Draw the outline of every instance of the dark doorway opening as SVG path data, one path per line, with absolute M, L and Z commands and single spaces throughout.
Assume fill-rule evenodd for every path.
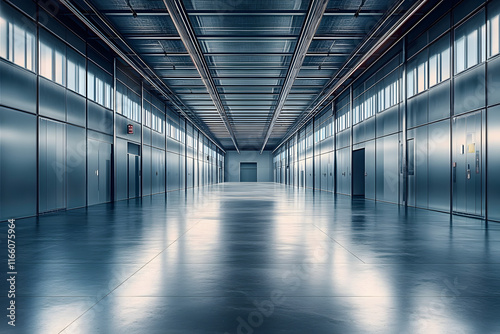
M 240 165 L 240 182 L 257 182 L 257 163 L 255 162 L 241 162 Z
M 358 197 L 363 197 L 364 199 L 365 193 L 365 149 L 361 149 L 353 151 L 353 161 L 352 172 L 353 170 L 352 179 L 352 195 Z

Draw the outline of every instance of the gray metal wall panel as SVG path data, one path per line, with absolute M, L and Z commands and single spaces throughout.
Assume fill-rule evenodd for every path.
M 337 149 L 349 146 L 350 144 L 350 130 L 348 129 L 337 134 L 336 143 Z
M 181 155 L 179 159 L 179 175 L 180 189 L 185 189 L 186 165 L 185 160 L 185 156 L 183 155 Z
M 91 101 L 88 101 L 88 128 L 97 131 L 108 134 L 113 134 L 113 112 Z
M 482 64 L 455 77 L 454 84 L 454 112 L 456 116 L 465 112 L 481 108 L 485 106 L 485 64 Z
M 167 138 L 167 151 L 174 153 L 179 154 L 181 153 L 180 148 L 180 143 L 177 141 L 170 138 Z M 202 160 L 204 160 L 203 158 Z
M 67 122 L 84 127 L 86 126 L 86 99 L 83 97 L 69 90 L 66 90 L 66 116 Z
M 99 180 L 98 176 L 99 162 L 99 141 L 88 139 L 87 150 L 87 190 L 88 200 L 87 198 L 88 205 L 99 204 Z
M 44 119 L 40 119 L 39 123 L 39 213 L 47 212 L 66 208 L 66 124 Z
M 67 155 L 66 159 L 67 167 L 67 207 L 68 209 L 86 206 L 86 133 L 85 129 L 67 124 Z
M 133 141 L 137 143 L 141 142 L 141 124 L 131 120 L 119 114 L 116 114 L 116 133 L 117 137 L 120 137 L 129 141 Z M 133 125 L 133 134 L 128 134 L 127 129 L 128 131 L 127 125 L 129 124 Z
M 408 128 L 416 127 L 417 126 L 422 125 L 428 122 L 428 93 L 427 91 L 420 94 L 409 99 L 407 105 L 407 124 Z
M 117 137 L 116 144 L 116 161 L 115 159 L 116 167 L 115 181 L 116 187 L 116 195 L 115 193 L 116 200 L 122 200 L 128 198 L 128 173 L 127 169 L 128 161 L 128 141 L 118 138 Z
M 87 130 L 87 136 L 89 139 L 93 139 L 99 141 L 105 142 L 111 144 L 113 143 L 113 137 L 109 135 L 104 134 L 99 132 L 96 132 L 92 130 Z
M 337 193 L 350 195 L 351 180 L 350 165 L 350 148 L 345 148 L 337 151 L 336 157 L 337 161 Z
M 376 133 L 377 137 L 378 137 L 393 133 L 398 132 L 399 128 L 399 106 L 397 105 L 388 109 L 383 112 L 376 115 Z
M 143 159 L 142 174 L 142 180 L 143 184 L 142 186 L 143 192 L 143 196 L 151 195 L 152 175 L 152 156 L 151 147 L 147 146 L 143 146 L 142 159 Z
M 356 144 L 365 141 L 366 132 L 365 123 L 364 121 L 353 126 L 353 143 Z
M 383 201 L 397 203 L 398 201 L 398 190 L 399 186 L 398 181 L 398 135 L 396 134 L 390 136 L 381 138 L 376 140 L 376 199 Z
M 100 142 L 99 145 L 99 202 L 102 203 L 111 202 L 111 190 L 112 186 L 111 173 L 112 168 L 111 161 L 112 145 L 104 142 Z
M 192 188 L 194 183 L 194 162 L 192 158 L 187 158 L 186 173 L 187 188 Z
M 152 131 L 152 146 L 158 148 L 165 150 L 165 135 L 157 132 L 156 131 Z
M 374 139 L 365 143 L 365 170 L 366 174 L 365 179 L 365 198 L 370 199 L 375 199 L 375 143 Z
M 429 90 L 429 122 L 433 122 L 439 120 L 450 117 L 450 88 L 451 84 L 450 80 L 449 80 L 434 87 Z
M 429 143 L 428 156 L 428 168 L 429 203 L 428 207 L 431 209 L 449 212 L 450 208 L 450 140 L 449 121 L 447 120 L 429 125 L 428 130 L 428 139 Z
M 0 104 L 13 108 L 33 113 L 36 113 L 37 93 L 36 74 L 20 68 L 1 59 L 0 60 Z
M 37 199 L 36 192 L 37 187 L 36 182 L 37 165 L 36 156 L 36 116 L 1 107 L 0 109 L 0 220 L 35 215 L 36 213 L 36 203 Z
M 500 57 L 499 57 L 487 63 L 487 95 L 488 105 L 492 105 L 500 103 Z
M 321 166 L 320 170 L 320 174 L 317 175 L 317 178 L 320 179 L 320 189 L 323 190 L 327 191 L 328 189 L 328 173 L 329 153 L 327 153 L 320 156 L 320 162 Z
M 176 190 L 180 189 L 180 186 L 179 181 L 180 183 L 179 174 L 179 155 L 176 154 L 171 152 L 167 152 L 167 188 L 169 191 Z
M 322 175 L 321 170 L 321 156 L 318 155 L 314 157 L 314 188 L 317 189 L 321 189 L 321 179 Z
M 66 103 L 65 88 L 44 78 L 40 77 L 39 82 L 39 111 L 40 115 L 46 116 L 55 119 L 63 121 L 67 120 L 66 119 Z
M 313 158 L 307 158 L 305 161 L 306 166 L 305 168 L 306 172 L 305 187 L 310 188 L 314 187 L 313 186 Z
M 415 149 L 415 158 L 414 162 L 415 174 L 415 206 L 422 208 L 428 208 L 428 136 L 428 126 L 423 126 L 415 129 L 415 139 L 414 143 Z
M 142 128 L 144 129 L 143 144 L 146 145 L 151 145 L 152 141 L 152 137 L 151 139 L 152 134 L 152 130 L 146 127 Z
M 496 106 L 496 107 L 488 109 L 488 118 L 487 129 L 488 135 L 487 139 L 488 141 L 487 162 L 488 202 L 488 219 L 500 220 L 500 174 L 498 171 L 500 164 L 500 106 Z
M 160 176 L 159 172 L 160 166 L 161 168 L 159 157 L 160 159 L 160 151 L 154 148 L 151 148 L 151 194 L 155 194 L 160 192 L 160 188 L 159 184 Z

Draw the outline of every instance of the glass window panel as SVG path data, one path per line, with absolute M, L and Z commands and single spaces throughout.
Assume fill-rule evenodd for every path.
M 85 95 L 86 81 L 85 83 L 86 77 L 86 70 L 85 65 L 85 61 L 84 59 L 82 63 L 78 68 L 78 91 L 81 95 Z
M 0 15 L 0 57 L 5 58 L 7 58 L 8 40 L 8 25 L 6 19 L 2 16 L 1 15 L 4 15 L 3 12 Z
M 441 64 L 440 68 L 441 72 L 441 81 L 443 81 L 449 79 L 451 74 L 450 71 L 450 49 L 451 48 L 447 47 L 441 52 L 441 58 L 440 56 Z
M 431 55 L 429 61 L 429 86 L 431 87 L 438 83 L 440 74 L 439 67 L 439 55 Z
M 52 62 L 52 50 L 48 45 L 43 42 L 41 42 L 40 47 L 40 75 L 48 79 L 53 80 Z
M 122 103 L 122 99 L 123 97 L 120 91 L 117 88 L 117 92 L 116 94 L 117 96 L 116 111 L 118 114 L 122 114 L 123 112 Z
M 427 79 L 426 66 L 426 62 L 419 64 L 417 70 L 417 75 L 418 79 L 417 84 L 417 91 L 418 93 L 422 92 L 427 89 Z
M 35 50 L 35 37 L 32 33 L 26 32 L 26 68 L 32 71 L 34 71 L 35 67 L 35 58 L 34 54 Z
M 500 35 L 499 32 L 500 27 L 499 22 L 499 16 L 498 14 L 490 20 L 490 50 L 489 55 L 490 57 L 495 55 L 498 54 L 499 50 Z
M 466 61 L 465 63 L 466 56 L 465 41 L 466 41 L 465 37 L 460 37 L 455 43 L 455 53 L 456 59 L 455 57 L 456 67 L 455 73 L 459 73 L 466 69 Z
M 477 64 L 479 60 L 479 54 L 478 56 L 479 50 L 478 45 L 479 39 L 478 32 L 479 31 L 475 30 L 471 32 L 470 32 L 467 37 L 467 67 L 469 67 L 473 66 Z
M 489 32 L 489 49 L 488 56 L 491 57 L 497 55 L 500 51 L 500 14 L 499 10 L 500 6 L 496 5 L 491 5 L 489 8 L 489 18 L 488 22 Z
M 26 50 L 25 45 L 26 47 L 26 41 L 25 32 L 20 26 L 14 25 L 14 63 L 24 68 L 26 64 L 25 60 Z
M 88 82 L 88 87 L 87 94 L 89 99 L 94 101 L 95 99 L 95 76 L 89 69 L 88 75 L 88 79 L 87 84 Z
M 76 91 L 77 89 L 77 67 L 75 63 L 71 60 L 70 60 L 68 56 L 67 73 L 67 88 L 71 90 Z
M 54 65 L 53 63 L 54 69 L 54 81 L 61 85 L 65 84 L 64 79 L 65 73 L 65 64 L 66 60 L 64 55 L 60 50 L 56 50 L 54 60 Z
M 480 12 L 460 26 L 455 31 L 455 73 L 459 73 L 464 70 L 484 61 L 485 55 L 485 25 L 484 10 Z

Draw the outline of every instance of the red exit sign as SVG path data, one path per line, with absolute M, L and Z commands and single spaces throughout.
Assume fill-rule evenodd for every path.
M 132 134 L 134 133 L 133 124 L 128 124 L 127 127 L 127 132 L 128 134 Z

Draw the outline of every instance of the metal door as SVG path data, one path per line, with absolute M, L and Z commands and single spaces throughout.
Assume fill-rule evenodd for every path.
M 91 205 L 99 203 L 99 142 L 91 139 L 88 139 L 88 156 L 87 160 L 88 168 L 87 167 L 88 173 L 87 181 L 88 183 L 88 205 Z
M 481 163 L 482 159 L 482 111 L 481 111 L 453 118 L 453 158 L 452 167 L 453 189 L 453 212 L 482 216 L 482 167 Z

